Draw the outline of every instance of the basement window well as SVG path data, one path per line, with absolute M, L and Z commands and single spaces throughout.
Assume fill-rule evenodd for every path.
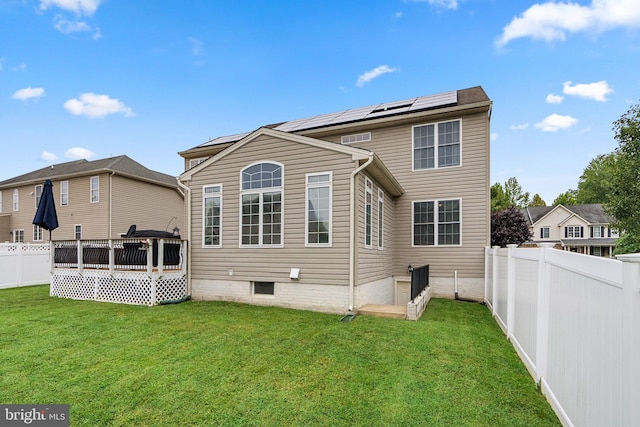
M 255 281 L 253 284 L 254 291 L 254 295 L 274 295 L 274 282 L 270 282 Z

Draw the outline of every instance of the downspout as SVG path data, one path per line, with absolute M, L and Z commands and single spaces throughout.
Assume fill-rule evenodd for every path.
M 109 177 L 109 188 L 110 192 L 109 199 L 109 208 L 108 235 L 108 239 L 112 239 L 112 213 L 113 199 L 112 201 L 113 193 L 113 182 L 112 178 L 115 174 L 117 172 L 113 171 L 112 172 Z
M 179 187 L 183 190 L 183 196 L 186 195 L 187 212 L 186 215 L 186 227 L 187 229 L 186 233 L 187 239 L 187 294 L 191 296 L 191 281 L 192 251 L 190 242 L 191 232 L 191 192 L 189 187 L 183 184 L 181 180 L 177 177 L 177 183 Z
M 350 208 L 349 241 L 350 246 L 349 251 L 349 312 L 353 312 L 355 283 L 355 252 L 356 248 L 355 235 L 355 176 L 374 161 L 374 157 L 373 153 L 369 153 L 369 157 L 367 161 L 352 172 L 350 178 Z

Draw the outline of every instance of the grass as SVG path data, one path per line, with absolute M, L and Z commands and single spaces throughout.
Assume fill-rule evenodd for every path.
M 50 298 L 48 285 L 0 290 L 0 403 L 45 404 L 70 403 L 71 425 L 103 426 L 304 425 L 343 425 L 515 426 L 559 426 L 557 418 L 487 310 L 479 304 L 433 299 L 421 319 L 415 322 L 360 316 L 350 323 L 338 322 L 340 316 L 293 310 L 218 302 L 195 302 L 153 307 L 132 306 Z

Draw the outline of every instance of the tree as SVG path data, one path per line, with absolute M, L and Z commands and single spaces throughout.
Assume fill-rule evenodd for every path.
M 605 206 L 605 211 L 614 217 L 613 225 L 617 227 L 626 234 L 629 241 L 640 241 L 640 215 L 637 210 L 640 204 L 640 103 L 633 106 L 614 123 L 615 138 L 619 144 L 615 151 L 615 166 L 613 176 L 613 184 L 608 202 Z
M 546 206 L 546 202 L 544 201 L 538 193 L 536 193 L 533 197 L 531 201 L 528 206 Z
M 614 153 L 599 155 L 593 159 L 585 169 L 579 179 L 576 197 L 576 203 L 581 204 L 600 203 L 605 204 L 608 202 L 613 186 L 613 178 L 616 166 L 616 159 Z
M 529 192 L 523 192 L 522 188 L 515 177 L 510 177 L 505 183 L 504 187 L 505 193 L 510 204 L 510 206 L 513 206 L 521 208 L 528 206 L 529 202 Z
M 634 235 L 628 233 L 624 233 L 616 242 L 616 245 L 614 251 L 614 255 L 632 253 L 636 253 L 640 252 L 640 239 Z
M 553 206 L 556 206 L 561 204 L 565 206 L 569 205 L 573 205 L 577 204 L 576 197 L 576 190 L 567 190 L 566 192 L 562 193 L 558 196 L 556 198 L 553 202 Z
M 529 230 L 529 226 L 523 213 L 517 207 L 510 207 L 502 211 L 491 214 L 491 245 L 504 247 L 508 244 L 521 244 L 531 239 L 532 234 Z
M 490 190 L 491 198 L 491 212 L 495 212 L 503 210 L 510 206 L 510 202 L 505 193 L 503 186 L 499 183 L 496 183 L 491 186 Z

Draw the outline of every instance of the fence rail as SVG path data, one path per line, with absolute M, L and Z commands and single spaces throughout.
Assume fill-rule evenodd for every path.
M 50 282 L 50 255 L 49 244 L 2 243 L 0 246 L 0 289 L 7 288 L 51 283 Z
M 485 253 L 485 301 L 532 376 L 537 381 L 564 425 L 587 426 L 619 425 L 623 426 L 640 425 L 640 367 L 636 359 L 640 353 L 640 254 L 620 256 L 615 260 L 555 250 L 548 248 L 488 248 Z

